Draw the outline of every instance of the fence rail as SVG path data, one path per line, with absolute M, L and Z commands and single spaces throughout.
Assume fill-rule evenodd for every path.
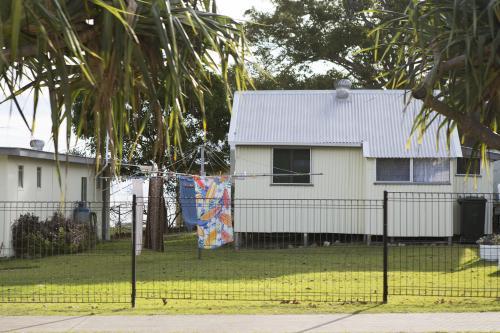
M 111 241 L 101 240 L 103 203 L 47 202 L 0 202 L 0 302 L 91 302 L 131 302 L 133 307 L 137 298 L 187 299 L 198 300 L 267 300 L 284 302 L 323 301 L 386 302 L 391 295 L 455 297 L 500 297 L 500 275 L 497 262 L 485 260 L 484 249 L 475 243 L 476 238 L 497 230 L 496 209 L 498 201 L 493 194 L 425 193 L 386 192 L 381 200 L 351 199 L 232 199 L 231 204 L 231 221 L 234 227 L 234 242 L 213 250 L 198 250 L 196 230 L 187 230 L 179 218 L 179 198 L 166 198 L 165 203 L 165 220 L 164 253 L 143 249 L 142 240 L 134 235 L 147 220 L 148 198 L 138 198 L 128 202 L 112 202 L 110 218 Z

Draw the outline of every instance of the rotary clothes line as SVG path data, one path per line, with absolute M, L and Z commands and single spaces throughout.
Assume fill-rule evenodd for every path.
M 231 214 L 231 184 L 230 177 L 226 176 L 178 176 L 180 183 L 180 200 L 185 223 L 189 226 L 196 226 L 198 237 L 198 247 L 202 249 L 214 249 L 233 241 L 233 228 Z

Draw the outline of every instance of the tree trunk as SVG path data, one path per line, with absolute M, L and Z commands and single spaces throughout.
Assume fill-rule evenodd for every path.
M 146 225 L 145 240 L 144 244 L 145 248 L 157 251 L 164 251 L 163 236 L 165 229 L 165 203 L 163 195 L 163 177 L 151 177 L 149 184 L 148 211 Z

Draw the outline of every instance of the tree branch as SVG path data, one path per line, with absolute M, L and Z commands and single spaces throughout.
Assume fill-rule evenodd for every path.
M 485 143 L 489 148 L 500 149 L 500 135 L 484 124 L 470 116 L 453 111 L 449 106 L 434 96 L 429 94 L 423 98 L 419 98 L 413 94 L 413 97 L 423 101 L 425 107 L 429 108 L 453 120 L 459 124 L 462 131 L 477 140 L 477 141 Z
M 467 59 L 465 55 L 460 55 L 443 62 L 440 61 L 441 55 L 441 51 L 437 49 L 434 49 L 433 54 L 434 62 L 434 66 L 429 72 L 426 76 L 421 86 L 413 92 L 414 96 L 420 99 L 424 98 L 428 90 L 432 89 L 436 81 L 449 71 L 465 67 Z M 485 53 L 486 55 L 490 54 L 491 50 L 491 46 L 485 46 Z
M 38 49 L 36 42 L 32 44 L 21 47 L 17 53 L 19 57 L 28 57 L 37 55 Z M 97 30 L 87 30 L 78 35 L 81 42 L 84 43 L 88 41 L 93 39 L 97 34 Z M 11 58 L 12 50 L 8 49 L 0 52 L 0 60 L 7 62 L 14 61 Z M 60 40 L 60 41 L 52 43 L 52 46 L 57 49 L 64 49 L 67 45 L 64 40 Z

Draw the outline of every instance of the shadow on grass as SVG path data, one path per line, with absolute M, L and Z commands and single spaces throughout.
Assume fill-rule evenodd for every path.
M 193 234 L 167 235 L 164 253 L 145 250 L 137 258 L 137 278 L 139 283 L 158 282 L 216 282 L 229 284 L 233 282 L 242 284 L 263 281 L 271 281 L 275 284 L 303 283 L 305 288 L 317 281 L 325 285 L 347 283 L 351 286 L 368 286 L 379 291 L 382 278 L 383 248 L 378 245 L 367 246 L 362 244 L 344 245 L 325 247 L 281 249 L 251 249 L 236 251 L 230 247 L 208 251 L 203 251 L 201 260 L 197 258 L 196 240 Z M 129 283 L 131 278 L 130 241 L 124 240 L 102 244 L 93 252 L 33 259 L 17 259 L 0 261 L 0 287 L 51 284 L 67 286 L 124 283 Z M 466 277 L 496 278 L 499 274 L 490 272 L 493 266 L 477 260 L 477 250 L 475 246 L 430 246 L 416 245 L 389 249 L 389 266 L 390 274 L 437 273 L 459 273 Z

